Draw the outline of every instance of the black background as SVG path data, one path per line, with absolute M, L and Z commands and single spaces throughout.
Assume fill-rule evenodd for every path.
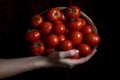
M 17 75 L 6 79 L 4 80 L 29 80 L 27 79 L 34 80 L 44 79 L 46 80 L 53 79 L 57 80 L 55 79 L 76 80 L 101 80 L 111 78 L 115 78 L 113 79 L 117 78 L 113 76 L 113 72 L 111 71 L 115 71 L 112 65 L 114 65 L 113 58 L 113 33 L 115 27 L 114 23 L 116 19 L 115 14 L 115 5 L 114 7 L 112 6 L 117 4 L 114 3 L 106 2 L 103 0 L 59 0 L 54 1 L 50 0 L 0 0 L 0 45 L 1 43 L 0 50 L 1 50 L 0 54 L 0 58 L 13 58 L 29 56 L 31 55 L 27 52 L 26 45 L 24 35 L 29 26 L 29 21 L 31 16 L 36 13 L 39 13 L 51 7 L 63 6 L 67 6 L 73 4 L 79 6 L 83 12 L 85 12 L 94 22 L 96 26 L 101 37 L 101 42 L 97 49 L 97 51 L 96 53 L 87 63 L 79 65 L 72 69 L 60 68 L 53 67 L 53 68 L 38 69 L 20 74 Z

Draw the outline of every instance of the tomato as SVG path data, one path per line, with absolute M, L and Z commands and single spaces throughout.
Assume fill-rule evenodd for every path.
M 61 24 L 63 24 L 62 21 L 58 20 L 59 21 L 54 21 L 53 24 L 56 25 L 60 23 Z
M 99 35 L 94 32 L 94 28 L 93 27 L 89 22 L 90 21 L 86 20 L 86 17 L 84 17 L 85 15 L 82 16 L 80 7 L 74 5 L 68 6 L 68 8 L 61 10 L 63 9 L 57 8 L 51 8 L 40 14 L 36 14 L 31 17 L 31 25 L 30 27 L 34 29 L 29 29 L 26 34 L 26 38 L 29 42 L 28 45 L 31 45 L 31 52 L 35 55 L 39 55 L 46 56 L 50 54 L 54 51 L 65 51 L 73 49 L 75 49 L 79 50 L 79 53 L 73 56 L 66 58 L 74 59 L 78 59 L 82 57 L 84 57 L 92 53 L 92 49 L 100 43 L 101 39 Z
M 26 39 L 31 42 L 32 42 L 36 41 L 40 39 L 41 35 L 39 31 L 35 29 L 28 29 L 28 31 L 26 33 Z
M 36 41 L 31 44 L 31 52 L 34 54 L 32 55 L 38 56 L 36 55 L 40 55 L 44 53 L 45 49 L 44 43 L 40 40 Z
M 80 31 L 84 34 L 82 35 L 87 35 L 87 34 L 95 32 L 93 31 L 93 27 L 90 25 L 86 25 L 84 26 L 83 27 Z
M 53 24 L 53 32 L 59 35 L 62 34 L 66 33 L 65 32 L 65 25 L 61 23 L 57 23 L 59 24 Z
M 43 22 L 40 27 L 41 28 L 39 28 L 41 33 L 46 35 L 47 34 L 51 33 L 52 29 L 53 26 L 51 22 Z
M 55 52 L 55 48 L 51 47 L 46 47 L 45 50 L 45 54 L 48 55 L 52 53 L 54 50 Z
M 70 29 L 75 30 L 80 30 L 83 26 L 83 20 L 80 18 L 71 18 L 68 24 Z
M 35 26 L 35 28 L 40 26 L 43 21 L 43 17 L 39 14 L 35 14 L 31 19 L 31 23 L 34 28 Z
M 69 50 L 73 48 L 73 45 L 71 41 L 69 40 L 63 40 L 65 41 L 60 41 L 59 45 L 60 49 L 61 50 L 65 50 L 63 51 Z
M 65 15 L 62 11 L 61 14 L 60 22 L 61 20 L 63 23 L 67 22 L 67 20 Z
M 91 46 L 98 46 L 101 40 L 100 36 L 98 34 L 94 33 L 89 33 L 91 34 L 86 35 L 85 39 L 86 43 L 90 45 Z
M 83 22 L 83 26 L 87 25 L 87 23 L 85 19 L 81 18 Z
M 80 8 L 77 6 L 72 5 L 68 7 L 66 11 L 66 16 L 69 18 L 78 18 L 80 15 Z
M 59 43 L 59 37 L 55 34 L 51 34 L 47 36 L 49 37 L 46 38 L 46 44 L 51 47 L 56 47 Z
M 74 54 L 76 55 L 69 57 L 72 59 L 79 59 L 80 58 L 80 54 Z
M 64 41 L 66 38 L 64 34 L 60 34 L 62 35 L 58 35 L 58 36 L 60 40 L 60 41 Z
M 80 43 L 77 48 L 79 50 L 79 54 L 82 56 L 86 56 L 90 54 L 91 54 L 92 50 L 92 49 L 89 45 L 84 43 Z
M 82 42 L 83 38 L 83 34 L 79 31 L 73 31 L 70 35 L 70 40 L 72 41 L 73 45 L 76 45 Z
M 47 13 L 47 16 L 48 20 L 52 21 L 56 21 L 60 19 L 61 17 L 61 11 L 59 9 L 55 8 L 50 8 Z

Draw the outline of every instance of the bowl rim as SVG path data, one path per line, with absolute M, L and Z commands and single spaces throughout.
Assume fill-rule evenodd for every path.
M 90 24 L 93 26 L 95 34 L 96 33 L 98 33 L 96 26 L 91 18 L 88 16 L 82 11 L 80 11 L 82 17 L 84 17 L 88 22 Z M 69 8 L 67 7 L 55 7 L 59 9 L 59 10 L 63 10 Z M 42 12 L 39 14 L 43 14 L 49 10 L 46 10 Z

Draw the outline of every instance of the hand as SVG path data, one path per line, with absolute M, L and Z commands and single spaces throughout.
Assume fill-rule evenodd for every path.
M 69 57 L 79 53 L 79 51 L 75 49 L 71 49 L 73 50 L 63 51 L 56 51 L 45 57 L 48 61 L 48 65 L 49 63 L 48 67 L 49 65 L 53 66 L 64 67 L 68 67 L 68 65 L 63 63 L 63 62 L 60 61 L 63 60 L 67 57 Z
M 67 58 L 65 57 L 69 57 L 79 53 L 79 51 L 75 49 L 71 49 L 73 50 L 63 51 L 56 51 L 52 53 L 48 56 L 46 56 L 46 58 L 48 62 L 47 61 L 49 67 L 50 66 L 57 66 L 68 67 L 72 68 L 77 65 L 80 64 L 81 64 L 88 61 L 95 53 L 97 51 L 95 48 L 91 54 L 85 57 L 78 59 L 73 59 Z
M 72 68 L 77 65 L 80 64 L 87 62 L 92 56 L 96 53 L 97 49 L 94 49 L 91 54 L 85 57 L 78 59 L 74 59 L 66 58 L 58 60 L 62 63 L 65 64 L 66 64 L 71 68 Z M 72 52 L 71 50 L 70 52 Z M 73 50 L 73 52 L 74 52 L 74 51 Z
M 78 53 L 78 50 L 70 50 L 68 51 L 56 51 L 52 53 L 48 56 L 45 57 L 41 56 L 39 56 L 25 57 L 10 59 L 0 59 L 0 79 L 10 77 L 24 72 L 40 68 L 51 67 L 55 66 L 60 67 L 60 66 L 64 67 L 68 66 L 67 65 L 60 62 L 60 60 L 65 59 L 63 58 L 68 57 L 74 55 L 76 53 Z

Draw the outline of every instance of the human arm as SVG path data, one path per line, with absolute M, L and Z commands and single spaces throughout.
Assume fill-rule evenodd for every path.
M 0 59 L 0 79 L 9 77 L 14 76 L 21 73 L 36 69 L 40 68 L 51 67 L 55 66 L 66 67 L 66 65 L 59 62 L 59 60 L 65 58 L 63 57 L 68 57 L 74 55 L 76 53 L 78 53 L 78 51 L 74 50 L 71 50 L 67 51 L 62 51 L 58 52 L 58 51 L 51 53 L 49 56 L 45 57 L 41 56 L 27 57 L 22 58 L 10 59 Z
M 78 59 L 73 59 L 67 58 L 65 57 L 69 57 L 79 53 L 79 52 L 80 51 L 76 50 L 72 49 L 74 50 L 62 51 L 56 51 L 52 53 L 48 56 L 45 57 L 41 56 L 27 57 L 23 58 L 9 59 L 0 59 L 0 79 L 9 77 L 14 76 L 21 73 L 29 71 L 40 68 L 51 67 L 67 67 L 72 68 L 77 65 L 81 64 L 87 61 L 94 55 L 97 50 L 96 49 L 94 50 L 93 51 L 91 54 L 86 57 L 85 57 Z
M 10 77 L 24 72 L 36 69 L 36 68 L 41 67 L 41 68 L 46 66 L 47 64 L 47 63 L 46 59 L 40 56 L 36 56 L 34 57 L 27 57 L 23 58 L 9 59 L 0 59 L 0 79 Z M 39 63 L 39 67 L 37 63 L 39 60 L 40 65 Z

